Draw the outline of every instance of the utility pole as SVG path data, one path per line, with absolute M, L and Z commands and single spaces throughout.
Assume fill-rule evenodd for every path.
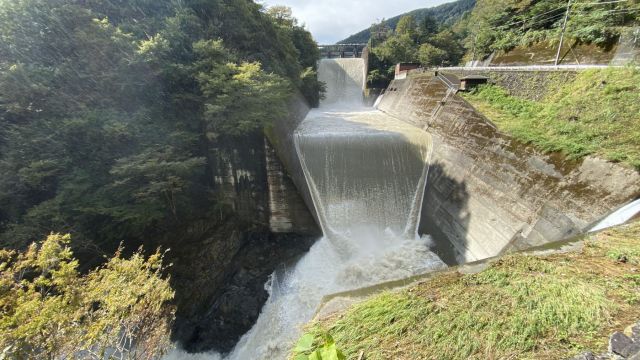
M 560 40 L 555 60 L 555 65 L 557 66 L 559 62 L 559 59 L 562 45 L 567 23 L 570 11 L 571 5 L 572 0 L 568 0 L 566 13 L 564 19 Z

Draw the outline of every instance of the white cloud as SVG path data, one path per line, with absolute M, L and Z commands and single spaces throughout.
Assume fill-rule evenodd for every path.
M 294 15 L 300 22 L 305 24 L 319 43 L 326 44 L 332 44 L 368 27 L 373 23 L 383 18 L 390 18 L 415 9 L 435 6 L 453 0 L 328 0 L 264 0 L 260 2 L 267 6 L 284 5 L 291 7 Z

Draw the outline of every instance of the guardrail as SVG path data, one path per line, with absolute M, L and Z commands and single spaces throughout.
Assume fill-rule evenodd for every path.
M 536 65 L 534 66 L 494 66 L 472 67 L 440 67 L 425 69 L 423 70 L 428 71 L 479 71 L 560 71 L 575 70 L 600 69 L 614 67 L 626 67 L 623 65 L 549 65 Z
M 438 74 L 437 77 L 439 79 L 446 85 L 447 85 L 448 88 L 458 90 L 459 88 L 459 86 L 457 86 L 446 77 L 440 74 Z

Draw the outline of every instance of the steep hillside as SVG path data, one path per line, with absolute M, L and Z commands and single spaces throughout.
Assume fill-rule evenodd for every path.
M 454 2 L 443 4 L 435 7 L 419 9 L 403 14 L 394 17 L 389 19 L 384 22 L 390 29 L 395 29 L 400 19 L 404 16 L 411 15 L 418 23 L 428 16 L 429 16 L 437 20 L 440 25 L 449 25 L 454 23 L 458 20 L 468 11 L 474 8 L 476 0 L 459 0 Z M 370 37 L 370 29 L 368 28 L 338 42 L 338 44 L 357 43 L 367 43 Z
M 35 335 L 59 333 L 58 329 L 78 326 L 77 341 L 86 341 L 85 334 L 101 335 L 100 329 L 85 327 L 87 323 L 77 324 L 80 312 L 67 312 L 74 325 L 55 323 L 45 328 L 36 317 L 23 331 L 20 320 L 9 320 L 13 313 L 30 318 L 19 308 L 42 309 L 43 318 L 55 319 L 68 308 L 54 304 L 55 316 L 45 307 L 30 301 L 38 294 L 45 293 L 55 302 L 66 290 L 49 286 L 38 279 L 34 295 L 21 295 L 25 286 L 19 277 L 3 276 L 7 266 L 1 252 L 26 249 L 52 232 L 72 235 L 67 245 L 79 261 L 70 262 L 82 272 L 89 272 L 117 251 L 127 256 L 142 245 L 149 252 L 158 247 L 174 250 L 167 254 L 177 310 L 175 339 L 192 349 L 230 349 L 253 322 L 268 294 L 262 286 L 279 261 L 292 257 L 279 252 L 294 249 L 297 245 L 279 245 L 287 239 L 270 233 L 265 143 L 262 131 L 265 125 L 286 115 L 295 93 L 302 92 L 311 103 L 319 97 L 315 68 L 319 53 L 311 35 L 284 8 L 268 9 L 250 0 L 124 0 L 0 0 L 0 340 L 1 358 L 45 358 L 15 355 L 21 347 L 41 352 L 48 344 Z M 241 307 L 212 306 L 222 295 L 238 304 L 256 304 Z M 15 283 L 17 301 L 4 300 L 7 281 Z M 77 352 L 49 350 L 48 358 L 61 358 Z M 130 333 L 120 319 L 105 327 Z M 121 282 L 109 288 L 122 292 L 141 289 L 136 285 L 128 289 Z M 138 316 L 129 308 L 122 308 L 115 316 Z M 60 273 L 66 286 L 70 271 L 66 266 Z M 43 277 L 57 271 L 47 264 Z M 35 271 L 30 268 L 24 276 L 33 280 Z M 103 311 L 89 301 L 88 310 Z M 119 300 L 108 300 L 110 304 L 127 304 Z M 100 340 L 108 349 L 118 348 Z M 234 277 L 241 267 L 244 275 Z M 61 343 L 74 343 L 66 337 Z M 14 338 L 16 344 L 3 342 Z
M 567 13 L 567 1 L 563 0 L 535 1 L 527 0 L 479 0 L 470 14 L 456 26 L 458 31 L 466 35 L 464 45 L 467 50 L 468 60 L 481 60 L 493 53 L 498 56 L 516 49 L 522 49 L 521 53 L 536 55 L 537 50 L 529 51 L 530 47 L 551 48 L 549 57 L 554 58 L 560 37 L 561 30 Z M 595 53 L 602 50 L 610 52 L 617 44 L 621 36 L 634 38 L 638 36 L 637 28 L 640 15 L 640 3 L 636 1 L 575 1 L 571 3 L 563 44 L 565 50 L 562 55 L 572 59 L 581 57 L 569 48 L 589 44 L 593 46 L 588 52 Z M 578 63 L 584 63 L 586 59 L 578 59 Z M 545 62 L 536 58 L 535 63 Z M 502 63 L 511 63 L 504 58 Z

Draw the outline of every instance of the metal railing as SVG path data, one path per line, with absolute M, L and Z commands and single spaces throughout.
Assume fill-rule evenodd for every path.
M 530 66 L 493 66 L 471 67 L 441 67 L 429 69 L 427 70 L 440 71 L 563 71 L 595 69 L 600 69 L 612 67 L 624 67 L 624 65 L 552 65 L 534 65 Z

